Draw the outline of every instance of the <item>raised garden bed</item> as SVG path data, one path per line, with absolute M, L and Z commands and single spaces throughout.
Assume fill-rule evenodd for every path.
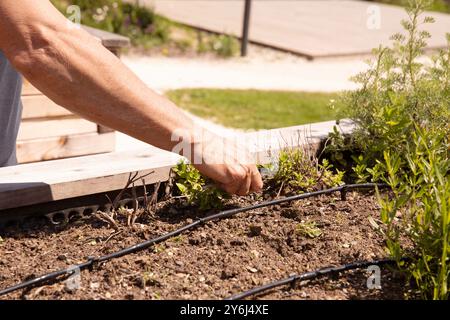
M 372 187 L 368 190 L 349 191 L 344 200 L 339 192 L 263 207 L 206 223 L 137 252 L 97 264 L 90 270 L 81 271 L 80 288 L 75 291 L 64 278 L 59 281 L 11 292 L 0 299 L 222 299 L 291 275 L 359 261 L 375 261 L 386 257 L 384 239 L 368 219 L 378 220 L 379 207 Z M 55 211 L 46 218 L 35 214 L 19 223 L 8 223 L 0 228 L 0 264 L 2 271 L 0 278 L 0 290 L 45 274 L 85 262 L 88 257 L 101 257 L 160 236 L 215 213 L 221 210 L 202 211 L 176 196 L 167 198 L 166 185 L 160 186 L 159 199 L 156 209 L 140 218 L 130 228 L 125 214 L 119 214 L 114 227 L 93 214 L 96 209 L 88 206 L 80 209 Z M 368 289 L 367 282 L 370 275 L 365 268 L 322 277 L 311 281 L 301 281 L 289 286 L 282 286 L 250 298 L 297 299 L 383 299 L 402 298 L 406 291 L 404 278 L 386 266 L 382 266 L 382 289 Z M 248 133 L 246 138 L 255 141 L 253 151 L 261 163 L 272 161 L 282 145 L 297 148 L 311 148 L 316 151 L 320 142 L 332 128 L 333 122 L 267 131 L 268 141 L 257 141 L 256 133 Z M 286 196 L 271 188 L 262 194 L 227 200 L 222 210 L 241 208 Z M 120 171 L 114 171 L 115 176 L 95 177 L 84 177 L 93 191 L 102 193 L 124 185 L 121 177 L 127 175 L 122 166 Z M 63 197 L 69 194 L 67 190 L 74 190 L 76 196 L 85 195 L 76 186 L 83 180 L 63 181 L 63 175 L 46 186 L 55 200 L 77 202 Z M 151 168 L 140 166 L 141 174 L 146 174 L 147 189 L 150 193 L 157 180 L 163 180 L 170 162 L 161 154 L 156 156 L 160 161 Z M 33 198 L 22 198 L 34 208 L 46 208 L 45 200 Z M 23 193 L 36 185 L 28 186 L 12 185 L 14 192 Z M 22 166 L 23 180 L 27 177 L 35 165 Z M 341 128 L 345 132 L 352 131 L 352 124 L 343 122 Z M 106 196 L 98 203 L 98 209 L 105 211 Z M 97 189 L 106 181 L 110 181 L 110 189 Z M 74 159 L 55 161 L 56 167 Z M 93 170 L 79 167 L 80 175 Z M 19 212 L 24 208 L 8 209 L 8 218 L 15 209 Z M 11 202 L 2 201 L 5 208 L 11 207 Z M 326 187 L 318 185 L 312 189 L 319 190 Z M 130 201 L 125 200 L 122 204 L 132 205 Z M 108 156 L 119 161 L 120 156 Z
M 222 299 L 260 285 L 284 278 L 292 274 L 364 260 L 375 260 L 385 257 L 383 237 L 368 222 L 368 218 L 378 219 L 379 209 L 372 190 L 347 193 L 346 200 L 342 200 L 338 193 L 300 200 L 241 213 L 229 218 L 207 223 L 192 231 L 187 232 L 144 250 L 95 266 L 92 271 L 82 271 L 81 276 L 81 288 L 72 291 L 66 282 L 59 282 L 28 290 L 14 292 L 0 298 L 53 299 Z M 4 288 L 37 276 L 85 261 L 88 256 L 102 256 L 164 234 L 210 214 L 187 205 L 183 199 L 174 198 L 158 203 L 156 213 L 142 218 L 132 227 L 127 227 L 125 215 L 118 220 L 119 230 L 111 229 L 108 224 L 93 216 L 61 226 L 53 226 L 46 219 L 19 226 L 8 226 L 1 231 L 0 256 L 1 273 L 0 288 Z M 367 289 L 368 273 L 363 269 L 288 286 L 277 288 L 257 297 L 268 299 L 401 299 L 405 293 L 404 279 L 386 267 L 382 267 L 382 289 Z M 243 198 L 233 198 L 226 203 L 227 208 L 243 207 L 263 200 L 251 196 Z M 272 198 L 274 194 L 266 193 L 264 198 Z

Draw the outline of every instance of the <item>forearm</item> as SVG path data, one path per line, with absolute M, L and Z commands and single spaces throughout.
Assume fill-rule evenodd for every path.
M 68 27 L 66 23 L 44 24 L 28 26 L 29 30 L 21 30 L 33 36 L 33 48 L 29 45 L 25 48 L 8 50 L 4 50 L 18 70 L 34 85 L 52 100 L 79 115 L 95 122 L 118 130 L 163 149 L 170 150 L 176 142 L 171 142 L 171 136 L 175 129 L 183 129 L 191 133 L 193 126 L 192 121 L 182 112 L 168 100 L 152 91 L 98 41 L 82 30 Z
M 123 132 L 160 148 L 172 151 L 179 141 L 171 141 L 174 133 L 182 134 L 183 146 L 190 147 L 190 152 L 182 149 L 177 150 L 192 160 L 195 154 L 194 163 L 201 172 L 216 181 L 225 191 L 242 195 L 247 194 L 250 190 L 259 191 L 262 187 L 261 178 L 255 166 L 246 162 L 244 157 L 239 156 L 235 146 L 226 144 L 221 148 L 220 139 L 196 135 L 194 124 L 187 116 L 168 100 L 152 91 L 97 41 L 85 32 L 70 26 L 62 15 L 47 0 L 0 0 L 0 48 L 19 71 L 36 87 L 58 104 L 88 119 Z

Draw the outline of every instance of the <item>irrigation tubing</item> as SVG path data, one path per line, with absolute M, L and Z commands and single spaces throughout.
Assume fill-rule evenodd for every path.
M 323 190 L 301 194 L 259 203 L 251 206 L 223 211 L 197 220 L 180 228 L 144 242 L 131 246 L 110 254 L 99 257 L 90 257 L 84 262 L 73 266 L 40 276 L 35 278 L 4 289 L 0 291 L 0 296 L 2 296 L 21 289 L 31 288 L 43 285 L 52 281 L 56 281 L 61 277 L 68 277 L 72 275 L 77 271 L 81 271 L 87 269 L 92 269 L 97 265 L 104 262 L 143 250 L 147 248 L 177 236 L 187 231 L 192 230 L 205 223 L 230 217 L 240 213 L 253 210 L 264 207 L 273 206 L 279 204 L 308 198 L 337 192 L 341 192 L 341 198 L 345 201 L 347 191 L 358 189 L 365 189 L 382 188 L 389 187 L 385 184 L 375 183 L 366 183 L 362 184 L 349 184 Z
M 290 284 L 295 285 L 296 282 L 301 281 L 311 280 L 316 278 L 333 274 L 337 274 L 346 271 L 365 268 L 374 265 L 378 266 L 396 263 L 396 260 L 388 259 L 384 259 L 380 260 L 368 261 L 363 261 L 351 263 L 335 267 L 329 267 L 323 268 L 308 272 L 300 274 L 296 274 L 283 279 L 272 282 L 249 290 L 232 296 L 224 300 L 239 300 L 262 293 L 278 287 Z

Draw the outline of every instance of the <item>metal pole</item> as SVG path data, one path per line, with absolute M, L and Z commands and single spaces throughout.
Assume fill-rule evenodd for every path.
M 243 29 L 241 43 L 241 56 L 246 56 L 247 54 L 248 41 L 249 31 L 250 20 L 251 10 L 251 6 L 252 0 L 245 0 L 244 20 L 243 25 Z

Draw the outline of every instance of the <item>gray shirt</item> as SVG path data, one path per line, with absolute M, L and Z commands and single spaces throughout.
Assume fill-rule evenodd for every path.
M 20 75 L 13 67 L 0 50 L 0 167 L 14 165 L 17 163 L 16 156 L 16 141 L 20 123 L 22 107 L 21 102 L 21 97 L 22 79 Z

